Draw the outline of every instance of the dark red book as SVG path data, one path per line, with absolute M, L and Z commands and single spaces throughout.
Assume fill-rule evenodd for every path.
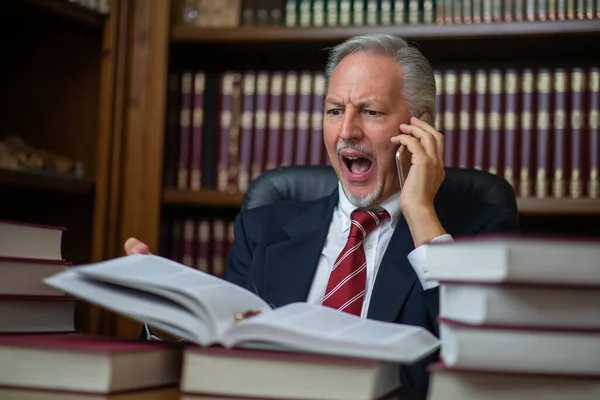
M 80 335 L 28 335 L 24 336 L 0 336 L 0 363 L 5 366 L 13 365 L 13 368 L 0 368 L 0 386 L 75 392 L 110 393 L 176 384 L 179 375 L 182 349 L 178 346 L 162 343 L 121 340 L 100 337 Z
M 62 260 L 62 252 L 61 248 L 62 236 L 66 228 L 53 226 L 41 225 L 12 221 L 0 220 L 0 257 L 22 258 L 52 260 Z

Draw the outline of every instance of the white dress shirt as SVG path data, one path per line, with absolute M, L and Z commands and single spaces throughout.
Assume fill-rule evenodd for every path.
M 320 257 L 307 300 L 308 303 L 317 304 L 322 304 L 332 266 L 346 244 L 350 232 L 351 220 L 351 213 L 357 208 L 348 200 L 338 182 L 339 202 L 335 209 L 326 240 Z M 399 202 L 400 191 L 380 204 L 381 208 L 385 209 L 391 217 L 383 221 L 371 232 L 367 235 L 363 243 L 367 265 L 366 285 L 361 317 L 365 318 L 367 314 L 373 287 L 380 264 L 401 213 Z M 427 245 L 421 245 L 408 255 L 408 259 L 416 273 L 420 282 L 424 289 L 428 289 L 438 286 L 437 282 L 427 280 L 426 255 Z M 435 238 L 432 242 L 445 241 L 453 241 L 451 235 L 446 234 Z

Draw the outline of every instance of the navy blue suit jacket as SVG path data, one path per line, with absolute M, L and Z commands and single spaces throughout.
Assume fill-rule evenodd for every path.
M 277 307 L 294 302 L 306 301 L 329 228 L 334 209 L 338 202 L 337 188 L 332 194 L 319 200 L 307 202 L 283 202 L 248 210 L 239 214 L 235 220 L 235 237 L 228 256 L 225 279 L 255 292 L 267 302 Z M 367 318 L 424 327 L 439 337 L 437 319 L 439 307 L 438 288 L 424 290 L 406 256 L 415 248 L 406 220 L 401 216 L 382 260 L 374 285 Z M 468 199 L 442 185 L 436 196 L 435 206 L 438 217 L 446 231 L 454 237 L 492 233 L 516 232 L 518 228 L 518 217 L 513 212 L 490 203 Z M 434 354 L 421 362 L 406 368 L 402 368 L 401 377 L 402 386 L 426 389 L 428 385 L 427 365 L 438 357 Z

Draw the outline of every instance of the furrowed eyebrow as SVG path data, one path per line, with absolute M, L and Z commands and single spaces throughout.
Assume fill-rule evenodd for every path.
M 356 103 L 355 104 L 356 107 L 360 109 L 370 108 L 376 105 L 375 101 L 370 100 L 366 100 L 364 101 L 360 101 Z M 324 102 L 327 104 L 338 107 L 343 107 L 346 105 L 342 102 L 334 99 L 328 99 Z

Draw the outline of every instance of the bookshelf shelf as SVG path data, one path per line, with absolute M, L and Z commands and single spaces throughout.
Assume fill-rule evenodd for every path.
M 92 194 L 94 190 L 94 182 L 90 180 L 56 176 L 0 169 L 0 187 L 4 187 L 8 186 L 35 189 L 46 191 L 71 193 L 72 194 Z
M 105 17 L 99 13 L 67 0 L 20 0 L 23 4 L 36 8 L 41 11 L 48 12 L 75 22 L 88 26 L 101 28 L 103 25 Z
M 600 20 L 578 20 L 576 21 L 528 22 L 473 24 L 439 25 L 432 24 L 389 26 L 359 27 L 326 27 L 318 28 L 258 27 L 223 28 L 200 28 L 181 26 L 174 26 L 171 30 L 171 41 L 176 43 L 193 42 L 199 43 L 228 42 L 234 43 L 245 42 L 294 42 L 339 41 L 351 36 L 369 33 L 388 33 L 402 36 L 414 40 L 480 39 L 493 38 L 513 38 L 526 37 L 586 34 L 600 34 Z
M 235 192 L 226 192 L 215 190 L 207 190 L 205 189 L 196 191 L 192 190 L 183 190 L 168 188 L 163 191 L 163 203 L 170 205 L 206 206 L 213 207 L 240 207 L 242 203 L 243 193 Z
M 530 215 L 600 215 L 600 199 L 587 198 L 575 199 L 561 199 L 549 198 L 545 199 L 527 198 L 518 198 L 518 206 L 521 214 Z
M 600 215 L 600 199 L 591 199 L 587 198 L 577 199 L 559 199 L 549 198 L 545 199 L 529 198 L 517 198 L 518 206 L 521 214 L 530 215 L 543 215 L 562 214 L 571 215 L 575 214 L 592 215 Z M 224 192 L 216 190 L 181 190 L 172 188 L 164 189 L 163 196 L 163 204 L 172 205 L 203 206 L 210 207 L 233 207 L 238 208 L 242 205 L 243 193 L 231 192 Z

